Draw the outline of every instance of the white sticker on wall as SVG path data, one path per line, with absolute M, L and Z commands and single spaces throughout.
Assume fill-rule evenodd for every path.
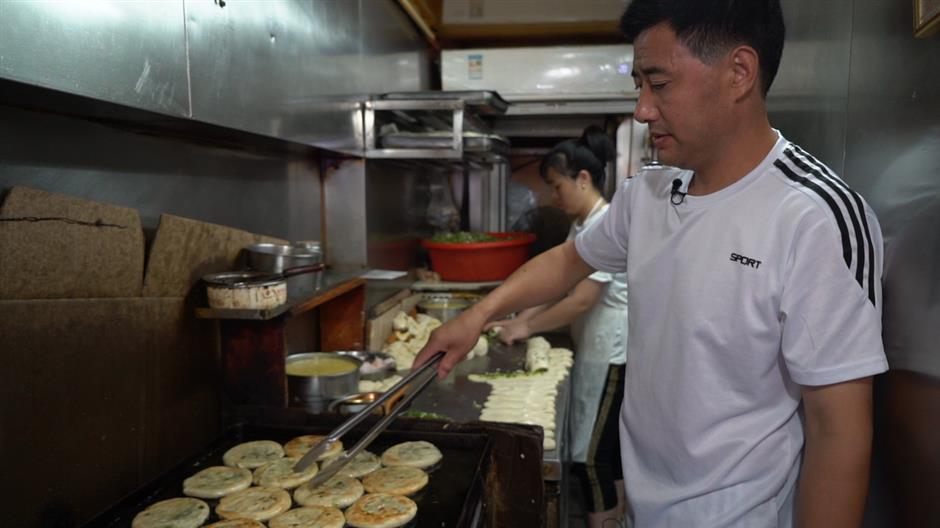
M 472 54 L 468 56 L 468 80 L 481 80 L 483 77 L 483 54 Z

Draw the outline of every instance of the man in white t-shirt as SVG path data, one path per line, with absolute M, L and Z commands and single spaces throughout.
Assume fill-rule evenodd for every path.
M 662 163 L 682 169 L 649 170 L 619 189 L 605 217 L 571 241 L 530 261 L 483 301 L 434 333 L 415 363 L 420 364 L 437 351 L 448 352 L 438 370 L 442 377 L 468 352 L 485 322 L 511 311 L 556 299 L 593 271 L 626 271 L 631 294 L 629 349 L 621 423 L 621 446 L 627 495 L 637 527 L 795 526 L 859 526 L 865 506 L 871 445 L 871 376 L 887 369 L 880 333 L 882 242 L 878 221 L 865 202 L 823 164 L 781 136 L 768 122 L 765 101 L 782 53 L 784 28 L 778 0 L 740 2 L 689 0 L 635 0 L 625 12 L 620 27 L 634 47 L 634 76 L 640 93 L 634 118 L 647 124 Z

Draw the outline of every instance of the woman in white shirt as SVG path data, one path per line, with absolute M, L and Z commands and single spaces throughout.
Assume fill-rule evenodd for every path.
M 583 497 L 590 527 L 612 526 L 611 519 L 622 523 L 624 499 L 618 435 L 618 415 L 623 396 L 624 365 L 626 360 L 626 340 L 627 291 L 625 274 L 597 272 L 583 280 L 563 298 L 556 302 L 525 310 L 514 319 L 492 322 L 486 328 L 501 327 L 499 338 L 508 344 L 570 324 L 575 348 L 575 361 L 572 376 L 572 402 L 569 424 L 572 467 L 580 477 Z M 604 184 L 606 163 L 614 150 L 609 139 L 599 127 L 587 127 L 580 139 L 561 142 L 545 156 L 540 167 L 541 176 L 552 188 L 556 205 L 574 219 L 569 235 L 569 239 L 602 217 L 608 206 L 601 193 Z

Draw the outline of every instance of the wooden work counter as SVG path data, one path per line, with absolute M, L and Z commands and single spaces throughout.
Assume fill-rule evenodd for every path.
M 197 318 L 217 320 L 223 371 L 225 399 L 228 406 L 250 405 L 287 406 L 288 398 L 284 359 L 288 352 L 288 322 L 303 317 L 303 324 L 316 326 L 309 333 L 316 336 L 317 344 L 316 351 L 359 350 L 363 348 L 365 281 L 353 273 L 329 272 L 325 274 L 322 288 L 303 293 L 280 307 L 267 310 L 247 310 L 196 308 Z

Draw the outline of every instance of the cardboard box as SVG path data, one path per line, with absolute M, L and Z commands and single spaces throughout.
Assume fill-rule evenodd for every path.
M 141 295 L 144 265 L 144 238 L 139 216 L 136 210 L 23 187 L 12 187 L 0 208 L 0 274 L 0 299 L 25 299 L 132 297 Z
M 186 296 L 205 274 L 230 270 L 235 268 L 241 250 L 246 246 L 259 242 L 282 243 L 286 241 L 214 224 L 163 214 L 161 218 L 150 254 L 143 284 L 143 295 L 147 297 Z
M 16 485 L 6 487 L 4 526 L 77 526 L 202 447 L 219 434 L 218 357 L 211 324 L 196 321 L 182 299 L 115 298 L 111 299 L 66 299 L 0 301 L 0 330 L 4 368 L 0 370 L 0 444 L 6 456 L 5 473 L 16 478 Z
M 215 322 L 195 319 L 194 292 L 202 274 L 231 269 L 242 246 L 271 238 L 169 215 L 162 216 L 144 276 L 144 239 L 137 211 L 25 188 L 13 188 L 0 208 L 3 218 L 60 218 L 53 220 L 0 222 L 0 337 L 0 451 L 7 455 L 6 473 L 18 479 L 5 499 L 4 526 L 77 526 L 206 445 L 220 433 L 221 371 Z

